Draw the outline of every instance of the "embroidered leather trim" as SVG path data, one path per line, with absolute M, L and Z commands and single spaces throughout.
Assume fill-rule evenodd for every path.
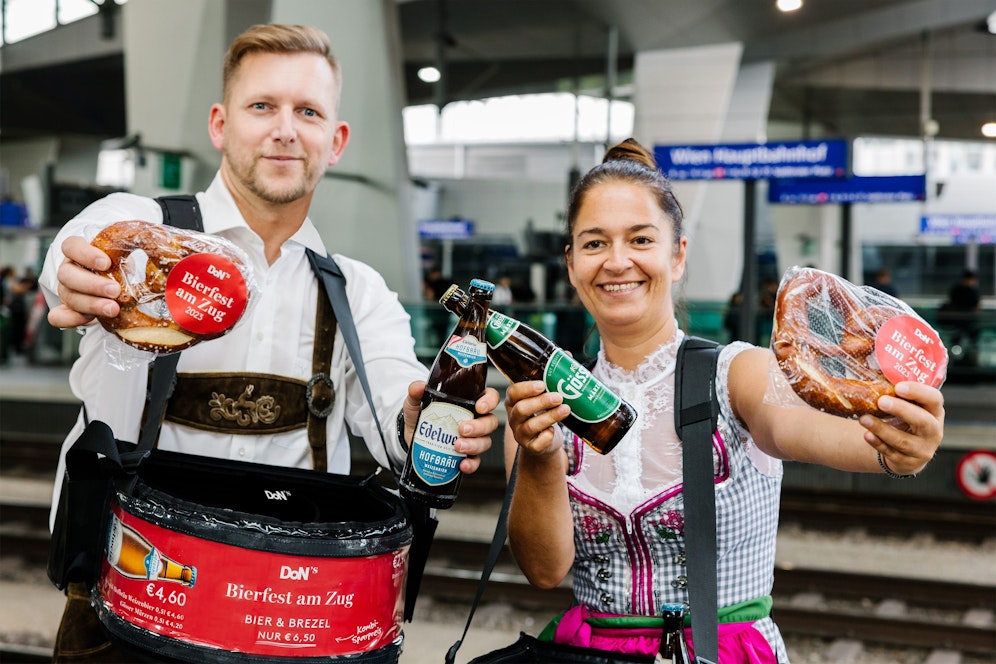
M 304 381 L 267 374 L 203 373 L 180 373 L 177 377 L 177 384 L 166 411 L 165 420 L 202 430 L 223 433 L 246 434 L 270 434 L 304 428 L 308 421 L 307 385 Z
M 251 399 L 256 384 L 249 383 L 237 399 L 233 399 L 222 393 L 213 392 L 209 404 L 212 408 L 210 412 L 211 419 L 218 421 L 223 419 L 245 428 L 251 424 L 272 424 L 277 420 L 282 407 L 276 403 L 276 398 L 271 395 L 262 395 L 256 400 Z

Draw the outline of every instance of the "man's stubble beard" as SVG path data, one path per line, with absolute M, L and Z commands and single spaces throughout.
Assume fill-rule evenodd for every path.
M 303 179 L 284 188 L 278 189 L 267 185 L 265 178 L 261 177 L 259 171 L 259 157 L 254 156 L 252 164 L 247 168 L 238 167 L 234 169 L 237 177 L 251 193 L 267 203 L 278 205 L 288 204 L 301 199 L 313 191 L 322 173 L 312 173 L 309 161 L 306 157 L 302 163 L 304 167 L 304 174 Z M 239 163 L 230 159 L 231 164 Z

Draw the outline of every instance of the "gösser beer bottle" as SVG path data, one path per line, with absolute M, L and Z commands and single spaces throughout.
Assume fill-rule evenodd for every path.
M 486 320 L 494 285 L 486 281 L 476 279 L 471 282 L 470 291 L 459 322 L 433 362 L 421 404 L 421 408 L 406 463 L 399 482 L 401 493 L 435 508 L 450 508 L 455 501 L 462 475 L 458 466 L 465 455 L 455 452 L 454 448 L 459 422 L 476 418 L 475 402 L 485 392 L 487 373 L 487 347 L 485 341 Z
M 606 454 L 618 444 L 636 420 L 637 414 L 633 407 L 612 392 L 583 366 L 541 333 L 517 320 L 492 310 L 488 315 L 486 335 L 488 355 L 495 367 L 511 381 L 541 380 L 546 384 L 547 390 L 561 393 L 572 412 L 562 423 L 599 453 Z M 440 303 L 451 312 L 462 316 L 470 299 L 458 286 L 452 285 L 440 299 Z

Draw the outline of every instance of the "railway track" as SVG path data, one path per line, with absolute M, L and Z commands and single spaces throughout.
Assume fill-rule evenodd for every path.
M 996 626 L 992 617 L 996 611 L 996 588 L 991 586 L 797 568 L 780 568 L 775 571 L 774 596 L 777 621 L 784 634 L 834 638 L 846 637 L 869 643 L 910 648 L 943 648 L 996 658 Z M 459 605 L 469 605 L 475 593 L 488 546 L 486 542 L 436 536 L 420 591 L 426 596 Z M 555 589 L 543 591 L 528 585 L 505 547 L 484 594 L 484 602 L 552 615 L 572 602 L 569 581 Z M 48 555 L 47 508 L 40 505 L 3 504 L 0 549 L 9 554 L 15 551 L 32 565 L 44 565 Z M 1 661 L 34 661 L 30 649 L 17 654 L 0 652 Z
M 805 489 L 794 487 L 783 487 L 781 504 L 780 521 L 783 525 L 798 524 L 808 529 L 835 531 L 862 528 L 874 533 L 908 536 L 918 533 L 928 533 L 936 538 L 978 543 L 996 537 L 996 515 L 991 501 L 952 500 L 926 495 L 871 494 L 849 490 Z M 6 476 L 21 475 L 36 477 L 50 477 L 57 464 L 62 439 L 51 436 L 26 437 L 22 434 L 8 433 L 0 437 L 0 464 Z M 461 487 L 460 503 L 470 505 L 500 502 L 504 491 L 504 473 L 501 469 L 485 466 Z M 354 474 L 373 472 L 369 459 L 354 459 Z
M 910 648 L 942 648 L 996 659 L 996 587 L 795 568 L 775 571 L 775 617 L 785 635 L 853 639 L 872 644 Z M 877 535 L 915 536 L 927 533 L 937 539 L 977 544 L 996 537 L 996 515 L 991 502 L 944 501 L 929 497 L 876 495 L 788 488 L 782 491 L 781 524 L 797 524 L 807 530 L 838 531 L 861 528 Z M 423 582 L 422 595 L 466 607 L 474 595 L 487 549 L 486 543 L 437 536 Z M 0 552 L 16 552 L 31 565 L 44 566 L 48 555 L 48 504 L 4 500 L 0 500 Z M 487 587 L 483 601 L 551 615 L 571 603 L 569 584 L 544 592 L 526 584 L 506 548 Z M 37 441 L 19 446 L 5 439 L 0 460 L 5 476 L 51 477 L 58 451 L 57 443 Z M 461 489 L 461 503 L 468 507 L 495 504 L 504 492 L 502 472 L 485 468 Z M 50 661 L 44 649 L 0 643 L 0 662 Z

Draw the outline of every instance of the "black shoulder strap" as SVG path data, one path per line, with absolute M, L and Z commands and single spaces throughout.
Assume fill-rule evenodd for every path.
M 345 289 L 345 278 L 339 267 L 330 256 L 321 256 L 309 249 L 306 253 L 313 272 L 329 299 L 380 436 L 388 463 L 392 464 L 383 430 L 374 405 L 356 330 Z M 133 462 L 138 463 L 151 449 L 159 429 L 168 397 L 174 383 L 179 352 L 156 359 L 153 371 L 146 418 L 142 428 L 141 442 L 136 453 L 142 455 Z M 418 505 L 408 505 L 417 542 L 413 542 L 406 593 L 405 619 L 411 622 L 424 566 L 435 530 L 436 522 L 428 508 L 420 509 Z M 199 206 L 195 197 L 190 195 L 161 196 L 157 200 L 163 210 L 164 223 L 183 228 L 201 231 L 203 227 Z M 401 472 L 392 466 L 391 470 L 396 478 Z
M 147 455 L 154 445 L 160 429 L 166 405 L 175 383 L 176 371 L 180 353 L 158 356 L 153 363 L 145 411 L 145 418 L 141 426 L 138 444 L 134 452 L 122 456 L 122 465 L 127 468 L 133 468 Z M 203 231 L 203 226 L 199 205 L 194 195 L 174 195 L 160 197 L 156 199 L 162 209 L 164 223 L 181 229 Z
M 313 270 L 330 300 L 348 351 L 379 433 L 385 454 L 395 479 L 399 478 L 401 470 L 394 468 L 380 421 L 373 402 L 371 390 L 366 375 L 360 344 L 345 289 L 346 280 L 340 268 L 330 256 L 322 256 L 308 249 L 306 253 Z M 409 622 L 413 619 L 415 603 L 437 523 L 432 511 L 426 506 L 414 501 L 405 501 L 413 528 L 414 538 L 409 554 L 409 571 L 407 580 L 404 619 Z
M 450 647 L 444 658 L 444 664 L 454 664 L 457 653 L 467 635 L 477 608 L 482 598 L 488 581 L 507 539 L 508 519 L 508 514 L 516 480 L 518 457 L 518 447 L 513 460 L 509 478 L 493 536 L 482 572 L 461 637 Z
M 714 342 L 696 337 L 686 337 L 678 350 L 675 373 L 675 428 L 682 442 L 683 456 L 683 489 L 688 587 L 691 604 L 690 612 L 696 659 L 701 664 L 718 661 L 716 546 L 716 508 L 711 437 L 718 422 L 718 403 L 715 392 L 715 377 L 720 346 Z
M 718 661 L 715 498 L 711 439 L 718 420 L 718 404 L 714 388 L 718 354 L 722 347 L 714 342 L 696 337 L 686 337 L 678 349 L 675 382 L 675 426 L 683 445 L 683 474 L 689 591 L 696 610 L 691 611 L 693 638 L 697 663 L 714 664 Z M 475 612 L 507 536 L 507 517 L 515 482 L 518 456 L 516 452 L 500 513 L 487 557 L 461 638 L 454 643 L 446 654 L 445 663 L 452 664 L 470 627 Z M 589 371 L 594 367 L 597 357 L 584 362 Z
M 156 198 L 163 212 L 163 223 L 182 229 L 188 230 L 203 231 L 203 226 L 201 214 L 198 202 L 195 196 L 187 194 L 185 195 L 175 195 L 163 196 Z

